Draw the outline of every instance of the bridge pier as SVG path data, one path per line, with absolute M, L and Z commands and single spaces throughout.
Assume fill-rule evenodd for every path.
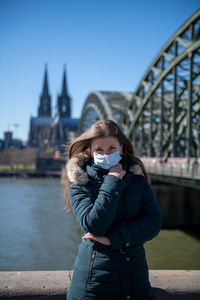
M 200 225 L 200 190 L 187 187 L 166 184 L 158 183 L 153 183 L 152 187 L 159 205 L 162 212 L 163 218 L 163 228 L 174 228 L 193 229 L 197 229 Z

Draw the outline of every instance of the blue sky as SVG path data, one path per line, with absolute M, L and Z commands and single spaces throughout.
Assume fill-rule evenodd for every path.
M 72 117 L 79 117 L 87 95 L 94 90 L 123 91 L 134 91 L 147 68 L 160 49 L 170 37 L 200 6 L 199 0 L 170 0 L 166 1 L 154 0 L 144 0 L 138 1 L 130 0 L 14 0 L 0 0 L 0 138 L 3 138 L 3 132 L 9 129 L 13 131 L 15 136 L 27 141 L 30 116 L 36 116 L 43 80 L 45 63 L 48 63 L 49 88 L 52 99 L 52 107 L 55 108 L 57 95 L 61 90 L 64 63 L 67 65 L 68 89 L 73 100 L 72 109 Z M 14 124 L 18 124 L 17 132 Z

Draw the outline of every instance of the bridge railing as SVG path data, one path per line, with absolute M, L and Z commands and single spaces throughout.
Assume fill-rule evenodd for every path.
M 166 159 L 154 157 L 150 158 L 143 157 L 142 160 L 148 172 L 152 173 L 153 174 L 170 176 L 177 177 L 200 180 L 200 159 L 196 159 L 194 158 L 187 160 L 189 159 L 183 158 L 170 158 Z

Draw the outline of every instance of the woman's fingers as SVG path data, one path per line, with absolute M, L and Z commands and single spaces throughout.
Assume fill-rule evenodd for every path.
M 121 164 L 119 163 L 114 166 L 110 168 L 109 173 L 111 175 L 113 175 L 122 179 L 123 177 L 126 173 L 125 169 L 124 171 Z
M 110 246 L 110 242 L 108 238 L 104 236 L 97 236 L 90 234 L 92 233 L 88 233 L 86 234 L 82 237 L 83 241 L 86 241 L 87 239 L 94 240 L 100 243 L 108 246 L 109 244 Z
M 95 235 L 94 237 L 91 233 L 89 233 L 85 234 L 82 238 L 83 240 L 90 239 L 95 239 Z

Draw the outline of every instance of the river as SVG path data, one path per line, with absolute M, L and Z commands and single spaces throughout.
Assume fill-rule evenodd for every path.
M 74 260 L 77 252 L 77 248 L 81 238 L 82 232 L 72 213 L 64 210 L 65 205 L 64 192 L 59 179 L 52 178 L 38 179 L 0 178 L 0 271 L 23 270 L 63 270 L 72 269 Z M 160 234 L 153 240 L 145 244 L 147 255 L 147 259 L 150 269 L 200 269 L 200 240 L 195 234 L 186 232 L 179 230 L 161 230 Z

